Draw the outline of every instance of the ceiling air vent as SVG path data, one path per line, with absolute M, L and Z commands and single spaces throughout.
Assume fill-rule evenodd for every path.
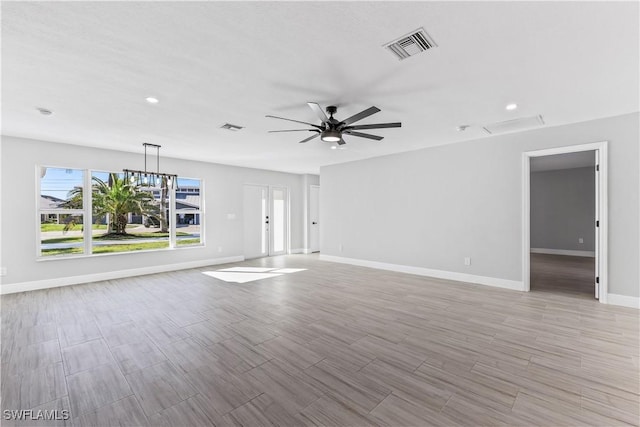
M 486 125 L 482 128 L 488 133 L 493 134 L 521 131 L 544 125 L 545 123 L 541 115 L 534 116 L 514 119 Z
M 223 129 L 228 129 L 226 130 L 236 131 L 240 130 L 244 127 L 236 125 L 235 125 L 228 123 L 226 123 L 220 127 Z
M 403 60 L 409 57 L 437 46 L 431 37 L 426 32 L 423 28 L 417 30 L 394 41 L 386 44 L 383 46 L 394 54 L 399 60 Z

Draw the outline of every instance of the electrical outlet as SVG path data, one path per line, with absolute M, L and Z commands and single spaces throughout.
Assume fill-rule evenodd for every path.
M 6 276 L 7 274 L 7 268 L 5 267 L 1 267 L 0 270 L 0 276 Z
M 343 245 L 341 244 L 339 244 L 339 252 L 343 252 Z
M 218 248 L 218 252 L 221 253 L 223 250 L 222 246 L 219 246 Z
M 581 236 L 578 240 L 579 244 L 583 244 L 584 242 L 584 240 Z
M 471 264 L 471 258 L 469 257 L 465 257 L 464 260 L 464 265 L 466 266 L 470 266 Z

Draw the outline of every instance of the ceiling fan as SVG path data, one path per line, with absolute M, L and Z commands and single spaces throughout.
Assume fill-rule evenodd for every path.
M 329 118 L 317 103 L 308 102 L 309 107 L 317 114 L 321 121 L 320 125 L 310 123 L 271 115 L 266 115 L 266 117 L 280 119 L 308 125 L 314 129 L 302 129 L 280 130 L 269 131 L 270 133 L 279 132 L 292 132 L 303 131 L 314 132 L 314 135 L 298 142 L 305 143 L 319 136 L 323 142 L 335 142 L 339 145 L 347 144 L 343 138 L 343 134 L 380 141 L 383 137 L 366 133 L 359 132 L 356 130 L 390 128 L 401 127 L 401 122 L 357 125 L 351 125 L 354 123 L 372 115 L 380 111 L 377 107 L 373 106 L 341 121 L 337 120 L 333 116 L 337 111 L 337 106 L 328 106 L 325 111 L 329 114 Z

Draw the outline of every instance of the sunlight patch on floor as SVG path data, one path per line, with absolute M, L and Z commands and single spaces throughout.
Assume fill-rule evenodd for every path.
M 250 272 L 237 272 L 215 271 L 207 271 L 202 273 L 204 274 L 226 282 L 243 283 L 264 279 L 280 276 L 283 274 L 266 273 Z
M 248 267 L 234 267 L 213 271 L 206 271 L 202 274 L 227 282 L 238 283 L 246 283 L 258 280 L 266 279 L 279 276 L 286 274 L 294 273 L 307 270 L 300 268 L 270 268 Z

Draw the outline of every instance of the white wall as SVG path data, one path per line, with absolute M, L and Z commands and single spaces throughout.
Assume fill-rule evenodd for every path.
M 2 221 L 1 226 L 2 266 L 7 268 L 7 275 L 2 278 L 2 286 L 35 281 L 53 281 L 70 277 L 185 263 L 204 263 L 222 258 L 243 256 L 243 183 L 265 184 L 289 187 L 290 193 L 291 219 L 291 249 L 304 248 L 304 208 L 306 201 L 303 194 L 305 177 L 300 175 L 167 158 L 161 158 L 161 170 L 186 177 L 201 178 L 204 182 L 205 215 L 204 220 L 206 247 L 200 247 L 142 253 L 114 254 L 76 259 L 64 259 L 36 261 L 37 240 L 35 223 L 37 219 L 35 169 L 39 165 L 119 171 L 124 168 L 139 169 L 143 167 L 144 155 L 3 136 L 1 142 Z M 226 218 L 229 212 L 237 215 L 233 221 Z M 218 252 L 218 247 L 222 247 L 222 252 Z
M 521 281 L 522 237 L 522 155 L 523 151 L 609 140 L 609 293 L 636 297 L 639 293 L 639 168 L 638 164 L 639 114 L 633 114 L 481 139 L 331 166 L 321 168 L 321 252 L 326 255 L 410 266 L 517 281 Z M 471 257 L 471 266 L 463 265 L 463 257 Z
M 531 173 L 530 189 L 531 211 L 530 219 L 531 229 L 530 240 L 532 248 L 581 251 L 591 252 L 595 250 L 595 166 L 576 168 L 535 172 Z M 583 238 L 583 243 L 579 243 L 579 238 Z

